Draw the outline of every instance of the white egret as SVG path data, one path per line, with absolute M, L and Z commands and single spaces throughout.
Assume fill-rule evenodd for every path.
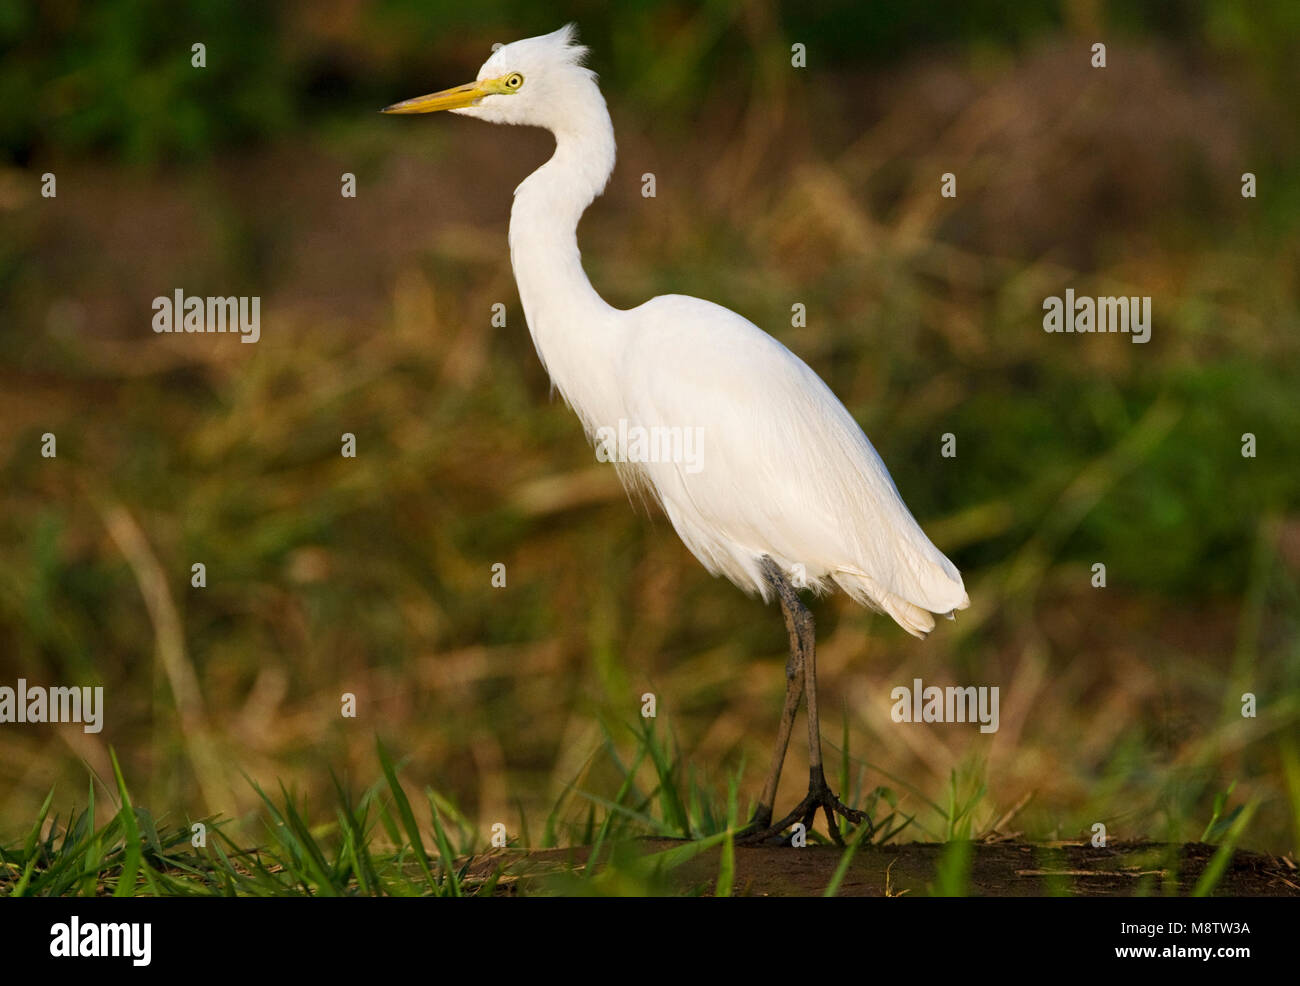
M 615 310 L 596 293 L 583 271 L 575 232 L 581 215 L 606 185 L 615 163 L 615 133 L 602 95 L 571 24 L 553 33 L 503 45 L 483 64 L 474 82 L 388 106 L 385 113 L 410 114 L 447 110 L 490 122 L 544 127 L 556 138 L 554 155 L 516 188 L 509 226 L 510 259 L 530 332 L 542 364 L 593 440 L 602 429 L 635 428 L 648 435 L 697 434 L 703 437 L 699 469 L 663 455 L 618 465 L 622 481 L 657 500 L 684 543 L 709 572 L 782 607 L 790 639 L 786 699 L 771 767 L 746 834 L 758 839 L 780 833 L 799 820 L 808 829 L 823 809 L 833 838 L 840 840 L 835 813 L 860 823 L 863 815 L 843 805 L 827 784 L 822 764 L 817 708 L 813 618 L 798 597 L 799 587 L 821 592 L 837 586 L 859 603 L 888 614 L 909 633 L 922 638 L 934 627 L 933 613 L 950 615 L 970 604 L 958 570 L 927 538 L 900 497 L 883 462 L 861 429 L 823 380 L 787 348 L 740 315 L 705 300 L 679 295 L 660 296 L 630 310 Z M 793 721 L 806 690 L 811 779 L 807 796 L 788 816 L 772 824 L 773 804 Z

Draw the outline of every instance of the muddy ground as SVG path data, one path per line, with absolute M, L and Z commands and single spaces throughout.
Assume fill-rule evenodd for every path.
M 1091 897 L 1190 894 L 1216 851 L 1216 846 L 1196 842 L 1174 847 L 1156 843 L 1116 844 L 1103 848 L 1074 843 L 1033 844 L 1008 842 L 974 845 L 967 893 L 976 896 L 1068 896 Z M 830 882 L 842 854 L 835 847 L 812 845 L 798 849 L 785 846 L 737 847 L 734 894 L 752 896 L 820 896 Z M 936 884 L 936 867 L 946 847 L 941 844 L 916 843 L 859 849 L 840 888 L 840 896 L 930 895 Z M 506 850 L 474 858 L 466 875 L 472 880 L 486 880 L 500 867 L 503 874 L 496 887 L 496 894 L 547 892 L 547 881 L 571 865 L 584 865 L 589 847 L 546 850 Z M 1300 896 L 1300 875 L 1293 860 L 1238 850 L 1214 891 L 1215 896 Z M 720 849 L 703 853 L 671 870 L 670 886 L 683 894 L 712 894 L 717 881 Z M 669 840 L 645 840 L 639 844 L 649 853 L 683 845 Z

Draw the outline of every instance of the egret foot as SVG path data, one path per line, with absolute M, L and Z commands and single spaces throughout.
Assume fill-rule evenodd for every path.
M 748 824 L 734 835 L 734 841 L 739 844 L 752 844 L 769 839 L 774 835 L 771 831 L 772 808 L 760 804 Z
M 835 815 L 841 815 L 854 824 L 867 824 L 870 833 L 874 828 L 864 812 L 850 808 L 842 803 L 828 785 L 821 767 L 815 767 L 810 772 L 810 784 L 808 793 L 796 808 L 777 823 L 770 825 L 771 811 L 761 806 L 751 821 L 735 838 L 738 843 L 758 843 L 775 839 L 784 842 L 783 832 L 797 822 L 802 823 L 806 831 L 811 830 L 819 810 L 824 811 L 830 836 L 837 845 L 844 845 Z

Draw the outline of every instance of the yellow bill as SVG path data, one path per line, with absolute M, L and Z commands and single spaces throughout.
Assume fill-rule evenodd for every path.
M 388 114 L 417 114 L 471 107 L 488 95 L 513 93 L 522 83 L 522 77 L 515 73 L 500 78 L 480 80 L 434 93 L 416 97 L 385 107 L 381 112 Z

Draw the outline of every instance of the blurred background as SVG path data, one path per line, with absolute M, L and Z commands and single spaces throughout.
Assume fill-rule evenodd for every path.
M 742 803 L 757 795 L 780 708 L 787 641 L 779 614 L 705 574 L 657 512 L 635 511 L 548 386 L 518 305 L 505 243 L 512 188 L 550 153 L 548 134 L 454 118 L 381 118 L 379 106 L 471 79 L 493 46 L 576 21 L 610 105 L 620 147 L 617 171 L 579 230 L 588 275 L 610 304 L 628 308 L 658 293 L 694 293 L 737 310 L 780 338 L 828 381 L 880 450 L 918 521 L 963 571 L 973 607 L 923 643 L 838 596 L 815 602 L 827 764 L 838 778 L 846 738 L 854 789 L 886 784 L 916 824 L 906 838 L 938 838 L 950 785 L 977 800 L 975 829 L 1075 840 L 1103 821 L 1113 838 L 1199 839 L 1221 791 L 1260 804 L 1242 845 L 1281 853 L 1297 847 L 1300 713 L 1300 413 L 1297 408 L 1300 272 L 1300 6 L 1290 0 L 739 2 L 583 2 L 0 0 L 0 471 L 0 684 L 103 685 L 106 727 L 0 724 L 0 840 L 25 831 L 52 785 L 59 805 L 85 799 L 87 769 L 108 780 L 111 744 L 139 802 L 173 821 L 255 808 L 250 779 L 328 805 L 333 771 L 353 789 L 378 780 L 374 736 L 478 825 L 537 830 L 555 805 L 572 821 L 589 810 L 569 787 L 611 797 L 646 691 L 658 696 L 657 726 L 702 788 L 720 791 L 743 764 Z M 1069 287 L 1084 295 L 1152 295 L 1152 341 L 1044 334 L 1041 301 Z M 174 292 L 261 296 L 261 342 L 151 332 L 152 298 Z M 1001 687 L 1001 729 L 892 723 L 889 691 L 913 680 Z M 777 807 L 801 797 L 807 760 L 798 725 Z M 957 174 L 957 199 L 938 196 L 942 173 Z M 1242 173 L 1257 175 L 1258 198 L 1240 196 Z M 340 717 L 342 693 L 357 695 L 357 718 Z M 1107 68 L 1090 67 L 1093 43 L 1107 44 Z M 356 434 L 357 458 L 340 457 L 342 433 Z M 194 562 L 207 565 L 207 588 L 189 586 Z M 57 435 L 57 459 L 40 456 L 43 433 Z M 1242 718 L 1242 693 L 1258 696 L 1258 717 Z M 807 68 L 791 67 L 791 44 L 806 44 Z M 206 69 L 190 67 L 193 43 L 206 45 Z M 1242 458 L 1242 434 L 1257 436 L 1258 457 Z M 357 176 L 356 198 L 339 195 L 344 172 Z M 957 436 L 957 457 L 939 456 L 945 432 Z M 44 173 L 57 176 L 57 198 L 41 198 Z M 792 304 L 807 305 L 807 326 L 791 326 Z

